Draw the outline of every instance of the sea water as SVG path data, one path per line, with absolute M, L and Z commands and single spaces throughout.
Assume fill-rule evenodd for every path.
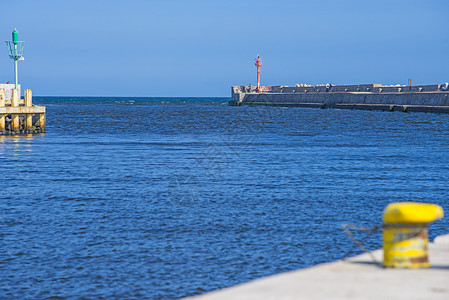
M 19 299 L 104 298 L 175 299 L 226 287 L 269 275 L 332 261 L 361 252 L 341 229 L 341 224 L 348 223 L 371 228 L 381 224 L 383 208 L 391 202 L 410 201 L 437 203 L 449 213 L 449 115 L 441 114 L 270 107 L 229 107 L 226 98 L 83 98 L 35 97 L 34 102 L 47 106 L 47 133 L 39 136 L 0 136 L 0 298 Z M 381 248 L 381 233 L 353 233 L 369 249 Z M 448 217 L 430 225 L 430 237 L 448 233 Z

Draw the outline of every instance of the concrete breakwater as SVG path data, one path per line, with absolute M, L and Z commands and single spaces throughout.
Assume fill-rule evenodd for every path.
M 259 90 L 255 87 L 247 86 L 232 86 L 232 98 L 229 104 L 237 106 L 244 105 L 292 106 L 300 107 L 355 109 L 397 111 L 435 112 L 449 113 L 449 101 L 448 97 L 449 93 L 448 84 L 427 85 L 417 86 L 385 86 L 378 84 L 348 85 L 335 86 L 328 84 L 327 85 L 307 86 L 304 85 L 292 87 L 282 86 L 276 86 L 260 87 Z
M 46 108 L 42 106 L 33 105 L 32 100 L 32 89 L 25 89 L 25 95 L 24 99 L 20 99 L 20 93 L 19 89 L 11 89 L 5 93 L 5 89 L 0 88 L 0 135 L 32 134 L 35 133 L 44 133 L 46 126 Z

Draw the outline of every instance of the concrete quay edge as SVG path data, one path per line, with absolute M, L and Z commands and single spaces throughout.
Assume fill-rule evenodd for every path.
M 383 253 L 382 249 L 341 260 L 261 278 L 253 281 L 185 299 L 196 300 L 222 300 L 226 299 L 241 300 L 265 299 L 270 300 L 296 300 L 309 299 L 330 300 L 365 299 L 369 300 L 386 299 L 424 299 L 429 300 L 434 299 L 449 300 L 449 233 L 435 238 L 433 243 L 429 243 L 429 259 L 432 267 L 428 269 L 394 269 L 384 268 L 372 261 L 371 254 L 378 262 L 382 261 Z

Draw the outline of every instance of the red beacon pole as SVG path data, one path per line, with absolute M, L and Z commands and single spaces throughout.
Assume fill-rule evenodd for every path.
M 255 66 L 257 66 L 257 88 L 256 90 L 259 94 L 260 90 L 260 75 L 261 71 L 262 59 L 258 56 L 256 60 L 255 58 L 256 63 L 255 61 Z

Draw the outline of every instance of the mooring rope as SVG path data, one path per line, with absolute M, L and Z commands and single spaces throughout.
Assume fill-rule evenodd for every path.
M 349 230 L 354 230 L 361 231 L 365 232 L 371 235 L 375 233 L 380 229 L 382 228 L 382 225 L 373 227 L 374 228 L 369 228 L 357 225 L 351 224 L 341 224 L 341 226 L 343 230 L 346 234 L 354 243 L 356 245 L 365 252 L 369 254 L 373 262 L 379 265 L 380 265 L 380 262 L 376 259 L 372 253 L 359 239 L 355 238 L 351 231 Z M 344 257 L 346 258 L 352 251 L 351 249 Z

